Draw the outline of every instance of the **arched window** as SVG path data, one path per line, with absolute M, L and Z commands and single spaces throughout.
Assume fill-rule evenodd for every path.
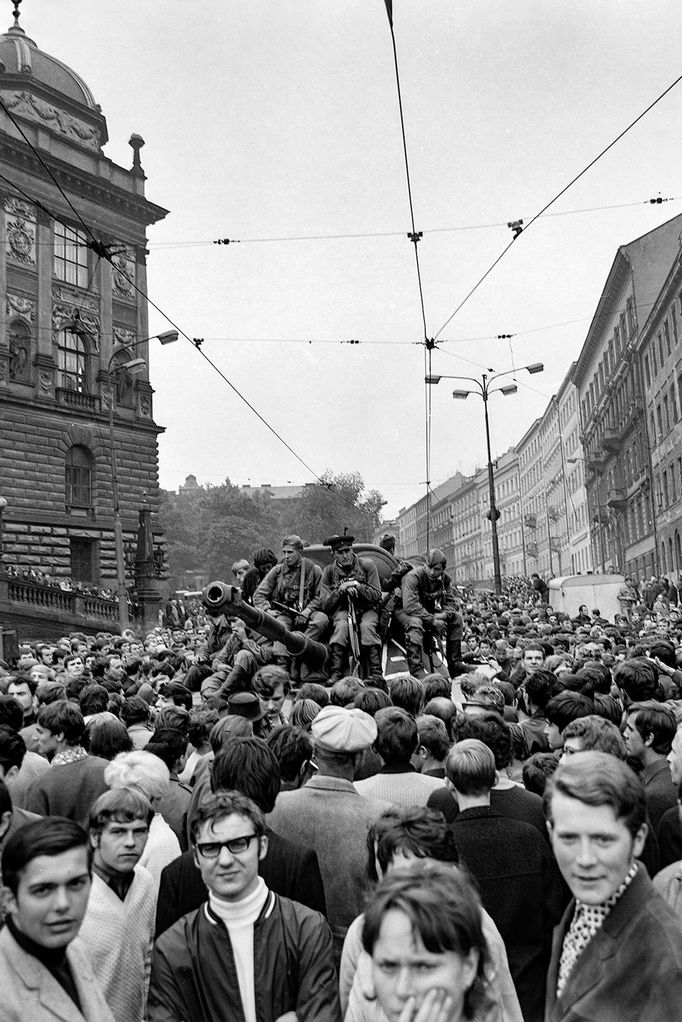
M 66 504 L 70 506 L 91 508 L 92 504 L 92 457 L 87 448 L 76 444 L 67 451 L 65 465 L 65 496 Z
M 88 359 L 86 346 L 81 336 L 71 330 L 64 330 L 59 334 L 58 351 L 60 378 L 60 384 L 62 388 L 88 394 L 87 365 Z
M 9 324 L 9 342 L 10 352 L 9 373 L 11 382 L 31 383 L 31 332 L 27 324 L 22 319 L 16 319 Z

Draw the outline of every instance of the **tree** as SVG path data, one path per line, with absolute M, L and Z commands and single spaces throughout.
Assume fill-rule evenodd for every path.
M 300 496 L 288 502 L 283 517 L 284 531 L 295 531 L 308 543 L 320 543 L 331 534 L 342 533 L 345 529 L 359 541 L 370 541 L 374 532 L 380 521 L 380 510 L 384 503 L 382 496 L 375 490 L 370 491 L 363 497 L 364 483 L 360 473 L 334 475 L 328 470 L 321 478 L 323 482 L 307 485 Z

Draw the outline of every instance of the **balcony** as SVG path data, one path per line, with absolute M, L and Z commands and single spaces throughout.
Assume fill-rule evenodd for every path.
M 615 428 L 609 427 L 604 429 L 603 444 L 605 450 L 615 454 L 619 452 L 621 448 L 621 437 L 620 432 Z
M 70 389 L 57 387 L 55 391 L 56 399 L 59 404 L 94 412 L 96 409 L 96 404 L 97 398 L 93 395 L 84 393 Z
M 614 510 L 620 510 L 626 503 L 627 499 L 626 495 L 627 491 L 621 487 L 609 488 L 607 495 L 607 506 Z
M 537 520 L 535 514 L 529 513 L 524 515 L 523 522 L 526 527 L 530 529 L 535 529 L 537 526 Z

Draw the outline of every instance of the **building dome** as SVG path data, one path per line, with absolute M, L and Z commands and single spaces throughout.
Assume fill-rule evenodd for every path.
M 62 62 L 39 49 L 36 44 L 17 23 L 4 34 L 0 36 L 0 71 L 5 75 L 20 76 L 57 92 L 69 99 L 94 111 L 99 109 L 89 88 L 78 74 Z

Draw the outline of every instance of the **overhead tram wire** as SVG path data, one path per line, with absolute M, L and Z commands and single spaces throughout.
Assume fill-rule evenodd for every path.
M 384 0 L 390 30 L 395 74 L 395 78 L 400 120 L 402 142 L 411 227 L 411 233 L 407 236 L 413 245 L 423 329 L 424 362 L 425 440 L 426 530 L 426 544 L 428 549 L 430 545 L 430 494 L 432 398 L 426 379 L 431 372 L 431 359 L 434 343 L 428 335 L 418 244 L 424 233 L 416 230 L 407 145 L 397 49 L 393 21 L 392 0 Z
M 576 175 L 547 203 L 531 219 L 523 228 L 521 235 L 533 224 L 606 154 L 611 149 L 682 80 L 681 74 L 596 156 Z M 435 337 L 436 341 L 442 332 L 492 272 L 506 254 L 520 235 L 515 235 L 477 282 L 466 295 L 436 333 Z
M 206 239 L 188 241 L 150 242 L 148 248 L 165 249 L 218 246 L 299 242 L 334 240 L 351 240 L 379 238 L 404 238 L 404 230 L 336 233 L 303 235 L 263 236 L 259 237 Z M 629 208 L 645 205 L 654 205 L 679 201 L 681 197 L 675 196 L 662 197 L 658 196 L 653 198 L 570 210 L 562 210 L 544 214 L 542 219 Z M 489 229 L 508 228 L 508 221 L 501 221 L 479 224 L 468 224 L 445 227 L 426 227 L 422 229 L 421 234 L 455 233 Z

